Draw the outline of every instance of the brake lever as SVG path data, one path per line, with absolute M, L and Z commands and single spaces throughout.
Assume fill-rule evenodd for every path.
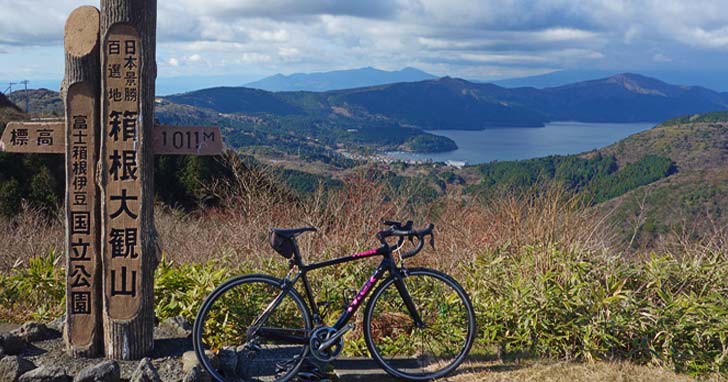
M 430 245 L 433 250 L 436 250 L 435 245 L 435 241 L 434 234 L 430 234 L 430 239 L 429 243 Z

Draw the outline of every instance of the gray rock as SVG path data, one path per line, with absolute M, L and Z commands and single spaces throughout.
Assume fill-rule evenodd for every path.
M 60 333 L 64 332 L 65 323 L 66 319 L 66 315 L 64 314 L 48 324 L 47 323 L 47 327 Z
M 183 366 L 182 369 L 184 374 L 189 373 L 193 368 L 197 367 L 201 367 L 200 363 L 194 351 L 187 351 L 182 356 L 182 362 Z M 217 368 L 219 365 L 217 356 L 210 350 L 206 350 L 206 355 L 211 364 L 213 368 Z
M 19 377 L 27 372 L 37 368 L 32 362 L 17 356 L 8 356 L 0 359 L 0 381 L 7 382 L 18 382 Z
M 74 379 L 74 382 L 119 382 L 121 377 L 119 364 L 115 361 L 104 361 L 98 365 L 94 365 L 82 370 Z
M 4 333 L 0 335 L 0 353 L 7 355 L 21 355 L 27 347 L 27 343 L 21 337 L 16 334 L 12 333 Z
M 72 382 L 72 378 L 68 375 L 64 369 L 56 367 L 51 367 L 41 366 L 22 375 L 18 380 L 20 382 Z
M 60 336 L 60 332 L 49 328 L 45 324 L 34 322 L 27 322 L 19 328 L 11 332 L 12 333 L 20 337 L 29 343 L 48 340 L 51 339 L 56 338 Z
M 204 382 L 202 372 L 201 372 L 199 367 L 193 367 L 185 376 L 182 382 Z
M 154 366 L 149 358 L 143 358 L 140 362 L 137 368 L 132 375 L 130 382 L 161 382 L 158 371 Z
M 163 322 L 159 325 L 158 330 L 163 336 L 170 337 L 181 337 L 186 338 L 192 336 L 192 326 L 186 318 L 179 316 L 168 318 Z

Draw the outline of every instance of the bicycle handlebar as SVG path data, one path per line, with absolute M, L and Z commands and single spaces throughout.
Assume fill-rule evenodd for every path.
M 415 248 L 401 255 L 402 259 L 405 259 L 416 255 L 423 249 L 426 235 L 431 237 L 429 242 L 433 249 L 435 248 L 434 239 L 434 224 L 431 224 L 426 228 L 419 230 L 412 229 L 413 225 L 413 221 L 409 221 L 404 225 L 395 221 L 382 221 L 383 224 L 391 227 L 386 230 L 377 233 L 377 238 L 385 245 L 390 245 L 386 242 L 386 238 L 391 237 L 399 237 L 398 242 L 396 247 L 389 246 L 391 250 L 393 248 L 397 249 L 401 248 L 406 237 L 412 242 L 414 238 L 418 238 L 418 242 Z

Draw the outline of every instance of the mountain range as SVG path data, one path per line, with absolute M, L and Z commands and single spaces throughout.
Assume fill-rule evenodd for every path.
M 456 129 L 473 130 L 510 126 L 537 127 L 551 121 L 612 122 L 657 122 L 682 115 L 724 110 L 728 109 L 728 93 L 721 93 L 697 86 L 677 86 L 636 74 L 625 73 L 601 79 L 542 89 L 530 88 L 506 88 L 491 84 L 481 84 L 448 77 L 438 79 L 323 92 L 269 92 L 255 89 L 226 87 L 208 89 L 166 97 L 169 102 L 213 110 L 220 113 L 262 114 L 288 116 L 315 116 L 319 118 L 335 117 L 340 120 L 364 121 L 385 120 L 399 125 L 426 129 Z
M 217 87 L 159 98 L 157 105 L 157 118 L 165 124 L 215 125 L 223 127 L 228 143 L 233 147 L 273 147 L 287 153 L 300 153 L 303 149 L 316 158 L 333 157 L 337 149 L 367 148 L 377 151 L 394 149 L 426 152 L 449 151 L 457 147 L 454 142 L 444 137 L 428 134 L 426 130 L 449 129 L 475 130 L 502 127 L 539 127 L 551 121 L 612 122 L 657 122 L 684 115 L 728 110 L 728 93 L 721 93 L 698 86 L 677 86 L 637 74 L 626 73 L 600 79 L 541 89 L 531 87 L 506 88 L 492 84 L 476 83 L 450 77 L 323 92 L 298 91 L 274 92 L 243 87 Z M 44 115 L 63 115 L 62 104 L 56 92 L 41 90 L 31 92 L 31 112 Z M 24 92 L 10 94 L 10 100 L 18 104 L 23 102 Z
M 408 67 L 398 71 L 387 71 L 368 67 L 359 69 L 312 73 L 297 73 L 289 75 L 278 74 L 244 85 L 245 87 L 277 92 L 282 91 L 313 91 L 318 92 L 356 88 L 403 82 L 413 82 L 434 79 L 438 77 L 414 68 Z
M 578 70 L 561 70 L 538 75 L 490 81 L 478 81 L 481 82 L 489 82 L 500 86 L 509 88 L 528 87 L 543 88 L 556 87 L 573 83 L 587 81 L 592 79 L 609 77 L 618 72 L 613 70 L 596 70 L 580 69 Z M 650 70 L 640 73 L 646 76 L 656 78 L 672 84 L 695 85 L 713 89 L 720 91 L 728 91 L 728 72 L 722 71 L 696 71 L 674 70 Z
M 435 107 L 434 103 L 440 99 L 440 111 L 469 112 L 482 102 L 497 103 L 506 108 L 514 98 L 530 99 L 526 105 L 538 105 L 544 109 L 567 106 L 559 113 L 580 115 L 583 105 L 614 107 L 619 103 L 634 102 L 632 110 L 616 117 L 634 116 L 639 107 L 674 107 L 671 113 L 714 107 L 726 110 L 725 94 L 698 87 L 675 86 L 638 75 L 625 74 L 541 91 L 533 88 L 509 89 L 448 78 L 408 84 L 400 84 L 325 93 L 289 92 L 274 93 L 246 88 L 217 88 L 157 100 L 157 116 L 162 122 L 186 124 L 211 123 L 222 127 L 229 144 L 234 147 L 273 157 L 277 164 L 291 158 L 300 163 L 314 161 L 326 165 L 317 167 L 306 163 L 307 168 L 353 168 L 355 163 L 337 158 L 335 148 L 358 144 L 380 147 L 408 142 L 428 135 L 400 121 L 415 118 L 412 104 L 423 102 L 423 107 Z M 595 175 L 579 160 L 601 158 L 596 164 L 616 162 L 607 179 L 613 183 L 597 183 L 618 191 L 597 207 L 618 227 L 626 240 L 634 239 L 634 244 L 647 246 L 662 235 L 673 232 L 695 235 L 725 228 L 728 216 L 728 111 L 717 113 L 685 112 L 686 116 L 666 121 L 653 128 L 601 149 L 585 154 L 507 163 L 503 162 L 466 167 L 463 174 L 447 167 L 446 171 L 458 182 L 492 180 L 498 173 L 474 174 L 477 170 L 500 166 L 514 169 L 536 167 L 543 163 L 566 163 L 575 171 L 566 173 L 570 179 L 580 180 Z M 23 99 L 18 92 L 8 99 L 0 93 L 0 131 L 7 121 L 28 118 L 14 104 Z M 44 107 L 47 113 L 60 114 L 58 93 L 47 91 L 31 92 L 31 107 Z M 396 109 L 375 101 L 378 96 L 393 102 L 398 96 L 406 105 L 398 115 Z M 10 164 L 23 162 L 12 156 L 0 154 L 1 168 L 7 175 Z M 665 161 L 674 163 L 664 172 L 657 168 L 658 177 L 649 178 L 656 166 Z M 529 173 L 517 173 L 517 179 L 529 179 Z M 7 183 L 7 178 L 0 177 L 0 192 Z M 609 117 L 608 113 L 595 112 L 590 116 Z M 49 160 L 47 166 L 51 168 L 58 163 Z M 456 102 L 471 99 L 462 106 Z M 63 175 L 62 167 L 53 171 Z M 24 171 L 18 177 L 28 177 Z M 635 178 L 645 182 L 630 182 Z

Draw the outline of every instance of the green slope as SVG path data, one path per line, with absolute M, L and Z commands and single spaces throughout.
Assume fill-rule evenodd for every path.
M 681 235 L 689 237 L 708 237 L 724 229 L 728 223 L 728 112 L 689 116 L 667 121 L 648 131 L 637 134 L 607 148 L 602 151 L 615 156 L 620 163 L 630 163 L 645 155 L 660 155 L 673 159 L 678 167 L 678 174 L 632 191 L 601 206 L 604 211 L 612 211 L 614 221 L 628 241 L 634 236 L 633 246 L 643 246 L 654 244 L 663 235 Z

